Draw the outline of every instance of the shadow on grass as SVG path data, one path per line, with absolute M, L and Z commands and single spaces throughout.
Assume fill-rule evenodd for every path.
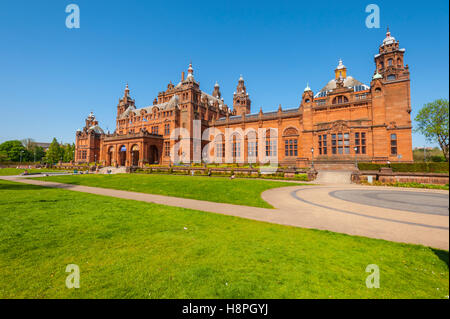
M 446 263 L 447 267 L 449 267 L 449 251 L 442 250 L 431 248 L 432 250 L 435 254 L 437 256 L 444 262 Z
M 17 183 L 1 183 L 0 181 L 0 191 L 3 190 L 39 190 L 44 189 L 44 187 L 36 185 L 25 184 Z

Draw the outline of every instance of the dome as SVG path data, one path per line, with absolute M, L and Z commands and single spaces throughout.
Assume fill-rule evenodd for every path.
M 342 69 L 346 68 L 344 64 L 343 66 L 343 63 L 342 59 L 340 59 L 338 64 L 337 69 Z
M 355 79 L 351 76 L 347 76 L 344 80 L 344 87 L 352 88 L 356 91 L 367 90 L 370 88 L 366 85 L 359 81 Z M 321 89 L 315 96 L 316 97 L 321 97 L 326 95 L 326 92 L 336 89 L 337 85 L 336 84 L 336 79 L 333 79 L 328 82 L 326 86 Z
M 373 80 L 378 79 L 382 79 L 383 78 L 381 74 L 378 73 L 378 70 L 377 72 L 372 78 Z
M 309 83 L 308 83 L 304 90 L 304 92 L 311 91 L 312 91 L 310 87 L 309 88 Z
M 104 133 L 103 129 L 99 126 L 97 125 L 93 125 L 95 126 L 91 126 L 88 130 L 89 131 L 93 131 L 98 134 L 104 134 Z
M 387 45 L 390 44 L 395 43 L 396 39 L 392 36 L 391 35 L 391 34 L 388 28 L 386 35 L 386 37 L 383 41 L 383 45 Z

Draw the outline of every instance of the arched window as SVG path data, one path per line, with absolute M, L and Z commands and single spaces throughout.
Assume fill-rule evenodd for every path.
M 388 59 L 388 66 L 392 66 L 393 64 L 393 59 L 389 58 L 391 59 Z
M 251 163 L 255 163 L 258 156 L 258 144 L 256 131 L 252 130 L 247 135 L 247 147 L 248 153 L 247 151 L 248 162 Z
M 235 161 L 241 158 L 241 138 L 238 134 L 234 134 L 232 138 L 232 156 L 234 161 Z
M 273 157 L 277 156 L 277 134 L 272 130 L 268 129 L 266 132 L 265 153 L 266 157 Z
M 298 131 L 297 129 L 293 127 L 288 127 L 283 133 L 284 142 L 285 154 L 286 157 L 294 157 L 298 156 Z
M 216 160 L 221 161 L 225 156 L 225 142 L 223 134 L 219 134 L 221 135 L 217 135 L 215 139 L 215 140 Z
M 348 102 L 348 98 L 345 96 L 340 95 L 342 96 L 337 96 L 333 99 L 332 104 L 339 104 Z

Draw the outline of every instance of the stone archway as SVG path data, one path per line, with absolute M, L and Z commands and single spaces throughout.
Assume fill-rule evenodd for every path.
M 158 164 L 159 162 L 159 155 L 158 148 L 154 145 L 150 145 L 149 150 L 149 154 L 148 158 L 149 164 Z
M 107 154 L 107 166 L 111 166 L 113 164 L 114 160 L 114 146 L 110 146 L 112 147 L 109 147 Z
M 125 145 L 123 145 L 119 147 L 119 165 L 121 166 L 125 166 L 126 164 L 126 159 L 127 149 Z
M 140 150 L 138 145 L 136 144 L 132 146 L 131 151 L 131 162 L 132 166 L 138 166 L 139 164 L 139 152 Z

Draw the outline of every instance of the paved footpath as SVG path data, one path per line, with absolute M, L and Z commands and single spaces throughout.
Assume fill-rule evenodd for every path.
M 20 176 L 0 176 L 1 179 L 10 180 L 30 184 L 114 197 L 141 201 L 186 208 L 234 216 L 284 225 L 325 230 L 354 235 L 383 239 L 392 241 L 419 244 L 449 250 L 449 236 L 448 191 L 350 185 L 298 186 L 293 186 L 271 189 L 263 192 L 262 197 L 276 209 L 268 209 L 157 195 L 85 186 L 56 183 L 28 179 Z

